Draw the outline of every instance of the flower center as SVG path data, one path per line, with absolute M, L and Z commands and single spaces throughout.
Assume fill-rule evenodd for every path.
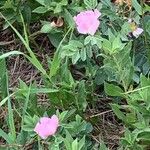
M 136 24 L 132 22 L 130 25 L 131 30 L 134 31 L 138 28 L 137 27 Z

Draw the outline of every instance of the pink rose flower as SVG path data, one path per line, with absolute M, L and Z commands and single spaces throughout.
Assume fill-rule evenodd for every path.
M 101 14 L 96 8 L 94 11 L 90 10 L 82 12 L 81 12 L 76 16 L 74 16 L 74 20 L 77 26 L 77 29 L 79 33 L 83 34 L 87 34 L 94 35 L 100 24 L 100 21 L 98 19 Z
M 54 114 L 51 118 L 47 117 L 44 117 L 40 118 L 40 120 L 36 125 L 34 129 L 35 132 L 43 139 L 45 139 L 49 136 L 51 136 L 55 134 L 59 125 L 59 121 L 57 116 L 55 115 Z
M 137 39 L 139 36 L 143 31 L 143 29 L 141 28 L 137 28 L 132 32 L 133 36 L 135 36 Z

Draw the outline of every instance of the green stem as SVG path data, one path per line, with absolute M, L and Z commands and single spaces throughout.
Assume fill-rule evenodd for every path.
M 140 91 L 145 89 L 149 89 L 150 87 L 150 86 L 146 86 L 144 87 L 143 87 L 130 91 L 124 93 L 124 94 L 128 94 Z
M 56 52 L 58 52 L 62 44 L 71 30 L 73 28 L 69 28 L 68 30 L 59 44 L 57 48 Z
M 71 33 L 70 35 L 69 42 L 72 38 L 74 29 L 71 29 Z
M 40 34 L 43 34 L 39 31 L 35 32 L 31 34 L 30 34 L 29 38 L 32 37 L 34 37 Z
M 38 135 L 38 150 L 42 150 L 41 144 L 40 141 L 40 137 Z

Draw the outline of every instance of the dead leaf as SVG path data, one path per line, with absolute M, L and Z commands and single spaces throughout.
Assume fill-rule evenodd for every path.
M 55 18 L 51 23 L 51 26 L 56 27 L 62 27 L 64 25 L 64 21 L 62 17 L 57 17 L 59 18 Z
M 121 5 L 126 4 L 130 9 L 131 5 L 131 0 L 116 0 L 113 2 L 119 5 Z

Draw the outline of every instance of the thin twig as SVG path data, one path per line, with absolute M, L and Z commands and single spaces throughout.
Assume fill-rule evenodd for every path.
M 113 111 L 111 110 L 107 110 L 109 111 L 105 111 L 91 116 L 88 118 L 91 118 L 103 115 L 107 113 L 109 113 Z

